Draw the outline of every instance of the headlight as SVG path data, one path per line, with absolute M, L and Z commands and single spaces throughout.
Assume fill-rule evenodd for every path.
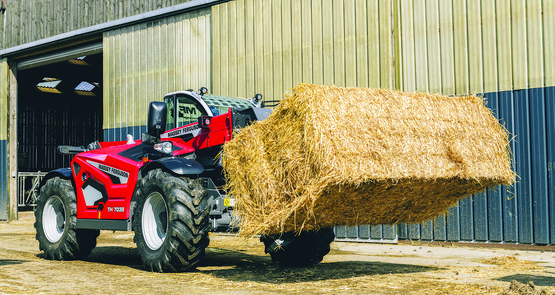
M 154 145 L 154 149 L 159 152 L 165 154 L 172 155 L 173 153 L 173 145 L 171 142 L 167 141 L 163 141 Z

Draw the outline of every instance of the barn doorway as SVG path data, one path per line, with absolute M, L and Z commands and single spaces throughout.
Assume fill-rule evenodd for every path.
M 102 75 L 102 53 L 64 58 L 57 58 L 54 63 L 29 67 L 18 71 L 18 108 L 17 121 L 18 153 L 18 203 L 19 207 L 33 206 L 38 192 L 35 191 L 37 181 L 49 171 L 60 168 L 69 167 L 72 156 L 57 154 L 57 146 L 62 145 L 84 146 L 96 140 L 103 141 L 102 122 L 103 118 Z

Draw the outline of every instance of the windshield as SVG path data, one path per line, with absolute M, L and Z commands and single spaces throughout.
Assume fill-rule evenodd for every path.
M 167 125 L 166 130 L 170 130 L 179 127 L 193 123 L 198 122 L 198 118 L 204 115 L 208 115 L 206 111 L 200 103 L 195 99 L 191 97 L 184 95 L 180 95 L 176 97 L 166 97 L 165 101 L 167 105 L 168 112 L 167 117 Z

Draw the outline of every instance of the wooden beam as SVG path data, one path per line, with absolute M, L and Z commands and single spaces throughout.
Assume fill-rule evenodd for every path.
M 8 220 L 18 220 L 17 187 L 17 109 L 17 81 L 16 66 L 15 62 L 11 62 L 9 65 L 8 81 L 9 79 L 8 102 L 8 178 L 9 176 L 8 185 Z

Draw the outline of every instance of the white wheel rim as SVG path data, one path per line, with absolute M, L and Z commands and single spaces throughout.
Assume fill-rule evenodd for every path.
M 64 232 L 65 224 L 66 223 L 65 216 L 65 210 L 61 199 L 57 196 L 51 196 L 47 201 L 44 208 L 42 216 L 42 223 L 44 232 L 46 237 L 49 242 L 53 243 L 57 243 L 61 238 Z
M 148 247 L 152 250 L 156 250 L 160 248 L 166 237 L 168 222 L 168 212 L 165 200 L 161 194 L 157 192 L 154 192 L 150 194 L 145 202 L 142 213 L 142 231 L 144 239 Z

